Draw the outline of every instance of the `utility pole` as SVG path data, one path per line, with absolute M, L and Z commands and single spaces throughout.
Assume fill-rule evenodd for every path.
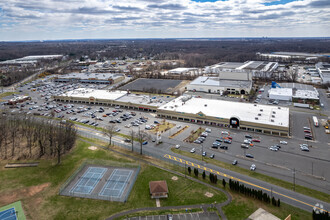
M 186 177 L 186 160 L 185 162 L 185 179 Z
M 313 161 L 312 163 L 312 176 L 313 174 Z
M 295 191 L 295 167 L 293 170 L 293 191 Z

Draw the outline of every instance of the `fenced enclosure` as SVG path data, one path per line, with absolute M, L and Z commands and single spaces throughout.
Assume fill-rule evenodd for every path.
M 85 160 L 82 164 L 67 180 L 62 186 L 59 193 L 61 195 L 74 197 L 78 197 L 112 201 L 125 202 L 127 199 L 137 178 L 140 169 L 140 165 L 119 163 L 111 161 L 95 160 Z

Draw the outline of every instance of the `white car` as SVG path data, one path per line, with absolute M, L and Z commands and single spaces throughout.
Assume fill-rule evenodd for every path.
M 177 149 L 181 148 L 180 147 L 180 145 L 178 144 L 174 147 Z
M 271 151 L 278 151 L 278 148 L 273 146 L 269 148 Z
M 229 135 L 227 134 L 230 134 L 226 131 L 222 131 L 221 134 Z
M 244 142 L 246 144 L 251 144 L 251 140 L 249 139 L 245 139 Z
M 190 152 L 193 153 L 195 153 L 195 148 L 192 148 Z
M 256 169 L 256 165 L 254 164 L 252 164 L 250 168 L 251 171 L 255 171 Z
M 280 145 L 281 144 L 287 145 L 287 142 L 285 141 L 280 141 Z

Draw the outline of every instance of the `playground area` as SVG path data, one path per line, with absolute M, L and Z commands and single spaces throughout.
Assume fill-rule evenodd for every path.
M 75 197 L 79 197 L 103 200 L 115 201 L 124 202 L 126 201 L 135 182 L 139 169 L 137 168 L 131 168 L 115 167 L 95 165 L 85 165 L 81 168 L 78 171 L 70 177 L 64 186 L 60 189 L 60 195 L 70 196 Z

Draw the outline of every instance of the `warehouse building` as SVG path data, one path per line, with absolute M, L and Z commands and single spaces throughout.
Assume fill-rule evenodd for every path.
M 201 92 L 212 93 L 223 94 L 226 90 L 230 94 L 247 94 L 251 91 L 252 87 L 252 80 L 240 80 L 222 79 L 219 77 L 210 77 L 200 76 L 190 83 L 186 88 L 189 91 L 196 91 Z M 240 78 L 243 79 L 245 78 Z
M 205 73 L 210 73 L 222 75 L 225 73 L 223 72 L 228 72 L 232 75 L 234 75 L 240 72 L 250 73 L 252 78 L 252 76 L 256 78 L 269 78 L 272 74 L 277 68 L 278 67 L 278 63 L 276 62 L 260 61 L 247 61 L 243 63 L 241 62 L 224 62 L 213 65 L 205 68 Z
M 233 128 L 261 133 L 283 136 L 289 136 L 289 108 L 275 106 L 246 103 L 209 99 L 197 98 L 189 96 L 181 96 L 159 107 L 156 114 L 160 117 L 177 120 L 221 127 Z
M 330 64 L 328 63 L 324 63 L 320 62 L 315 65 L 315 66 L 319 74 L 323 84 L 330 83 Z
M 117 83 L 125 79 L 125 75 L 123 74 L 103 73 L 69 73 L 71 74 L 62 75 L 54 79 L 55 82 L 66 83 L 70 82 L 79 83 L 86 83 L 105 84 L 112 84 Z

